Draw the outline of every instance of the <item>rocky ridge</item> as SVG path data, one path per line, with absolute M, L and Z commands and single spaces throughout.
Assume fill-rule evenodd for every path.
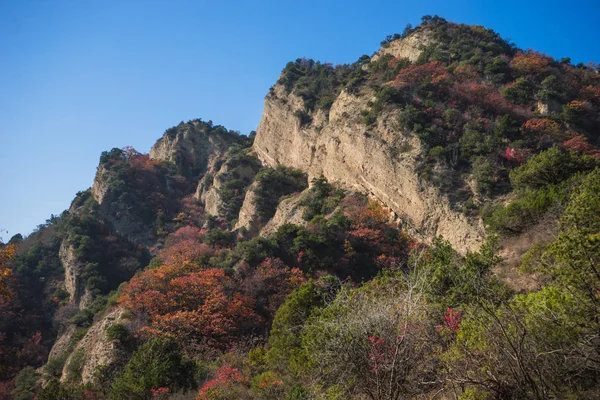
M 328 180 L 357 191 L 369 194 L 386 205 L 420 237 L 428 241 L 439 234 L 461 252 L 476 250 L 484 241 L 484 230 L 481 220 L 469 220 L 457 211 L 453 210 L 448 199 L 432 186 L 419 178 L 416 172 L 417 162 L 422 153 L 419 139 L 398 130 L 392 116 L 384 114 L 380 116 L 374 129 L 368 129 L 360 119 L 360 113 L 375 96 L 366 87 L 356 96 L 343 90 L 331 106 L 328 120 L 316 119 L 309 126 L 302 126 L 295 113 L 305 108 L 301 99 L 293 94 L 287 94 L 282 86 L 276 85 L 266 98 L 264 110 L 253 148 L 263 163 L 270 166 L 281 164 L 306 171 L 310 177 L 325 176 Z

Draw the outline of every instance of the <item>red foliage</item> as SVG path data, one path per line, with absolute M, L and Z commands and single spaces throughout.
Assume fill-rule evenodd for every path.
M 210 246 L 200 242 L 205 233 L 199 228 L 190 226 L 186 226 L 179 229 L 168 236 L 166 247 L 160 252 L 159 257 L 164 263 L 169 264 L 175 263 L 180 264 L 188 262 L 197 263 L 201 257 L 211 257 L 215 250 Z
M 183 198 L 180 203 L 181 211 L 178 215 L 174 220 L 186 225 L 201 226 L 203 222 L 204 218 L 204 209 L 192 194 Z
M 527 156 L 526 152 L 522 149 L 518 149 L 509 147 L 507 147 L 505 151 L 504 158 L 509 161 L 519 164 L 524 161 L 524 160 Z
M 215 372 L 215 378 L 205 383 L 199 390 L 197 400 L 208 400 L 216 398 L 221 394 L 223 389 L 231 388 L 233 385 L 246 382 L 247 380 L 238 369 L 233 367 L 229 364 L 225 363 Z
M 129 161 L 129 165 L 133 168 L 140 170 L 149 171 L 154 171 L 154 168 L 157 163 L 157 161 L 150 159 L 148 154 L 143 154 L 139 152 L 134 148 L 130 146 L 127 146 L 122 149 L 126 160 Z
M 446 316 L 444 318 L 444 326 L 454 332 L 458 332 L 460 328 L 460 323 L 462 319 L 462 314 L 457 310 L 453 308 L 447 308 L 446 312 Z
M 524 110 L 510 103 L 492 86 L 476 81 L 468 81 L 458 82 L 453 85 L 452 90 L 456 100 L 459 102 L 466 102 L 467 105 L 478 106 L 487 111 L 495 113 L 500 113 L 523 114 Z
M 256 305 L 257 311 L 270 321 L 272 319 L 276 311 L 283 302 L 289 293 L 302 284 L 306 280 L 301 270 L 297 268 L 291 268 L 287 266 L 278 258 L 266 258 L 259 266 L 254 269 L 246 264 L 239 268 L 238 273 L 241 278 L 241 289 L 243 293 L 253 299 Z
M 600 158 L 600 150 L 588 142 L 587 138 L 582 135 L 578 135 L 564 142 L 563 145 L 568 150 L 576 153 L 588 155 L 596 158 Z
M 226 349 L 241 335 L 257 326 L 260 320 L 253 310 L 253 301 L 247 296 L 235 291 L 230 278 L 226 276 L 223 270 L 213 269 L 199 270 L 191 264 L 175 265 L 167 264 L 135 276 L 123 290 L 118 302 L 133 311 L 148 315 L 148 326 L 142 328 L 142 333 L 146 335 L 172 338 L 178 341 L 184 346 L 195 346 L 202 351 Z
M 401 70 L 394 80 L 394 86 L 399 88 L 414 87 L 428 83 L 435 85 L 442 85 L 448 83 L 451 77 L 451 75 L 443 63 L 437 61 L 433 61 L 428 63 L 420 65 L 411 66 Z
M 151 389 L 151 393 L 152 399 L 160 400 L 164 400 L 168 399 L 170 394 L 169 389 L 165 387 L 160 387 L 162 388 L 155 389 Z
M 596 103 L 600 103 L 600 87 L 595 86 L 591 85 L 589 85 L 582 88 L 581 88 L 579 96 L 583 99 L 589 101 Z

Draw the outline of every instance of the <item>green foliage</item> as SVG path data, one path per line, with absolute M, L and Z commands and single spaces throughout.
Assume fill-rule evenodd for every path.
M 510 174 L 511 183 L 516 191 L 524 191 L 528 189 L 537 189 L 551 185 L 559 184 L 579 172 L 584 172 L 593 170 L 599 164 L 597 160 L 587 156 L 582 156 L 572 152 L 562 150 L 557 147 L 553 147 L 541 153 L 535 155 L 525 164 L 512 170 Z
M 426 26 L 432 30 L 435 41 L 424 49 L 417 63 L 424 63 L 430 61 L 440 61 L 448 63 L 457 62 L 463 64 L 472 65 L 481 73 L 492 75 L 506 73 L 506 68 L 498 57 L 502 55 L 512 55 L 514 51 L 513 45 L 508 43 L 492 30 L 479 26 L 460 25 L 448 23 L 442 18 L 438 18 L 435 22 L 428 22 Z M 494 78 L 501 81 L 503 76 Z
M 326 215 L 333 211 L 341 199 L 345 196 L 344 191 L 340 189 L 334 190 L 333 185 L 329 184 L 325 178 L 322 176 L 318 178 L 313 178 L 310 189 L 299 203 L 304 206 L 303 219 L 310 222 L 316 215 Z
M 57 379 L 53 379 L 46 383 L 46 384 L 42 390 L 38 393 L 36 399 L 43 400 L 77 400 L 88 399 L 94 395 L 89 385 L 84 385 L 74 386 L 66 384 L 61 384 Z
M 87 309 L 83 309 L 70 319 L 69 318 L 69 323 L 82 327 L 88 327 L 92 324 L 94 315 L 91 311 Z
M 150 390 L 163 387 L 168 388 L 172 391 L 195 388 L 194 378 L 196 367 L 195 363 L 184 358 L 174 342 L 154 339 L 139 347 L 125 367 L 123 371 L 115 380 L 113 384 L 110 399 L 140 398 L 149 398 Z
M 309 123 L 309 113 L 317 109 L 322 109 L 327 112 L 331 106 L 332 100 L 336 98 L 344 84 L 354 78 L 362 76 L 362 70 L 360 67 L 364 61 L 362 58 L 356 63 L 349 65 L 341 65 L 334 67 L 330 64 L 323 64 L 310 59 L 303 58 L 298 59 L 294 62 L 289 62 L 283 70 L 277 83 L 282 85 L 288 93 L 293 92 L 304 100 L 304 115 L 300 115 L 302 124 Z
M 85 349 L 81 348 L 72 354 L 67 365 L 66 371 L 67 373 L 67 381 L 71 382 L 75 382 L 81 380 L 81 375 L 85 362 L 86 356 Z
M 600 212 L 600 167 L 584 177 L 580 185 L 573 191 L 571 200 L 560 221 L 560 233 L 556 241 L 550 244 L 544 256 L 541 270 L 554 278 L 555 282 L 570 293 L 575 292 L 579 294 L 578 298 L 579 306 L 585 309 L 585 318 L 592 318 L 600 312 L 598 304 L 598 293 L 600 293 L 600 245 L 600 221 L 598 217 Z
M 520 77 L 515 81 L 508 85 L 502 88 L 501 93 L 506 99 L 512 103 L 522 105 L 526 105 L 531 103 L 534 99 L 534 94 L 535 86 L 528 80 L 522 77 Z
M 290 294 L 283 305 L 276 312 L 269 338 L 269 342 L 270 348 L 266 358 L 272 366 L 286 367 L 293 371 L 299 372 L 301 368 L 301 338 L 300 334 L 304 324 L 315 309 L 322 307 L 324 303 L 323 293 L 312 279 Z
M 472 166 L 473 170 L 472 176 L 476 183 L 476 189 L 478 193 L 490 196 L 493 192 L 495 181 L 494 173 L 495 169 L 492 161 L 487 157 L 479 156 L 474 161 Z
M 306 176 L 302 171 L 278 165 L 276 168 L 264 168 L 256 175 L 255 180 L 258 184 L 256 191 L 256 197 L 257 211 L 262 219 L 266 221 L 273 217 L 281 197 L 304 190 L 307 186 Z
M 284 394 L 284 384 L 283 380 L 279 374 L 271 371 L 267 371 L 260 374 L 252 379 L 252 390 L 257 399 L 272 400 L 277 400 L 282 398 Z
M 12 393 L 14 397 L 14 400 L 31 400 L 35 398 L 35 390 L 38 384 L 39 376 L 36 372 L 34 368 L 30 367 L 26 367 L 19 372 L 15 379 L 15 388 Z
M 511 182 L 517 194 L 517 198 L 507 205 L 497 205 L 493 212 L 485 221 L 489 228 L 493 231 L 504 234 L 513 234 L 522 232 L 536 223 L 550 211 L 560 212 L 569 201 L 569 192 L 580 182 L 582 174 L 590 171 L 598 164 L 597 160 L 587 156 L 582 156 L 553 147 L 532 157 L 528 162 L 514 169 L 510 173 Z
M 240 145 L 236 146 L 232 146 L 227 152 L 224 165 L 227 169 L 226 173 L 219 175 L 221 184 L 218 190 L 219 196 L 222 201 L 219 207 L 219 214 L 224 217 L 227 221 L 233 221 L 238 215 L 244 200 L 247 189 L 252 182 L 254 175 L 260 168 L 258 159 L 248 153 L 248 149 Z
M 310 400 L 311 398 L 309 391 L 301 384 L 296 384 L 291 387 L 285 399 L 286 400 Z
M 440 305 L 441 309 L 448 307 L 456 307 L 483 299 L 502 298 L 504 294 L 500 285 L 489 273 L 490 269 L 501 260 L 497 255 L 497 245 L 494 238 L 490 238 L 488 242 L 484 244 L 479 253 L 468 253 L 464 257 L 454 251 L 449 243 L 437 237 L 428 251 L 424 253 L 416 253 L 412 255 L 411 263 L 414 267 L 414 274 L 427 276 L 428 283 L 424 290 L 430 302 Z
M 62 374 L 63 368 L 68 356 L 69 356 L 69 352 L 64 352 L 64 353 L 49 359 L 44 367 L 44 372 L 49 376 L 53 378 L 60 378 Z
M 417 394 L 423 390 L 420 383 L 430 368 L 429 359 L 434 343 L 427 307 L 420 295 L 412 296 L 420 291 L 425 280 L 421 279 L 407 283 L 401 273 L 386 273 L 356 289 L 342 288 L 333 301 L 320 311 L 313 313 L 302 332 L 302 346 L 307 362 L 307 368 L 325 388 L 332 387 L 341 388 L 348 398 L 353 393 L 379 400 L 400 398 L 400 394 Z
M 106 331 L 107 339 L 111 341 L 116 340 L 123 343 L 127 341 L 130 337 L 129 331 L 126 328 L 122 323 L 117 323 L 108 327 Z

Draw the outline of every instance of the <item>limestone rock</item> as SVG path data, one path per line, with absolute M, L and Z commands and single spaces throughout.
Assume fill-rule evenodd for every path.
M 265 225 L 260 231 L 260 236 L 267 236 L 275 233 L 280 226 L 284 224 L 289 223 L 300 226 L 304 226 L 308 223 L 302 218 L 304 207 L 299 204 L 303 192 L 280 201 L 274 216 Z
M 419 179 L 416 171 L 422 152 L 420 140 L 397 130 L 394 115 L 380 115 L 375 128 L 368 128 L 362 123 L 360 112 L 367 108 L 374 95 L 368 88 L 356 95 L 342 91 L 331 107 L 328 121 L 318 128 L 313 125 L 301 126 L 294 114 L 301 106 L 293 95 L 289 96 L 277 85 L 266 98 L 263 115 L 258 129 L 253 148 L 260 159 L 267 165 L 274 166 L 281 164 L 306 171 L 310 178 L 323 175 L 330 181 L 353 190 L 369 194 L 381 201 L 410 226 L 414 232 L 427 241 L 438 235 L 444 236 L 458 251 L 477 250 L 485 238 L 482 221 L 471 221 L 459 212 L 452 209 L 449 200 L 430 184 Z
M 265 221 L 262 221 L 257 210 L 257 201 L 256 190 L 258 186 L 258 182 L 254 182 L 248 189 L 245 196 L 244 201 L 240 210 L 238 220 L 233 230 L 239 230 L 243 228 L 245 229 L 248 236 L 255 236 L 263 226 Z
M 206 171 L 210 160 L 223 155 L 231 145 L 241 142 L 242 138 L 238 135 L 221 127 L 213 127 L 211 123 L 195 120 L 170 129 L 156 143 L 149 152 L 150 159 L 164 160 L 173 162 L 181 173 L 185 176 L 195 176 Z
M 101 320 L 94 323 L 89 329 L 86 334 L 75 347 L 72 353 L 66 360 L 61 378 L 61 382 L 65 382 L 68 378 L 69 365 L 76 360 L 73 359 L 83 352 L 84 356 L 83 366 L 81 368 L 81 383 L 85 384 L 91 382 L 95 371 L 100 367 L 114 364 L 126 355 L 117 340 L 110 340 L 107 335 L 107 329 L 115 324 L 124 322 L 125 309 L 118 307 L 108 312 Z
M 405 38 L 392 41 L 388 46 L 382 48 L 372 57 L 372 61 L 375 61 L 385 54 L 389 54 L 397 58 L 406 58 L 413 62 L 417 61 L 422 51 L 423 47 L 428 45 L 432 40 L 430 31 L 423 30 L 415 32 Z

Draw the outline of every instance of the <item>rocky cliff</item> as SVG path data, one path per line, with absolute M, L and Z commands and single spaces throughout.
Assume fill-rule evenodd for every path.
M 126 356 L 126 352 L 117 338 L 113 338 L 109 333 L 109 328 L 117 324 L 122 324 L 125 320 L 126 311 L 121 308 L 115 308 L 106 313 L 103 318 L 92 325 L 84 336 L 77 344 L 66 361 L 63 370 L 61 381 L 64 382 L 70 380 L 79 380 L 84 384 L 92 382 L 94 378 L 94 374 L 99 372 L 102 367 L 113 365 Z M 73 374 L 79 375 L 73 378 Z
M 230 146 L 241 141 L 241 137 L 234 132 L 228 131 L 220 126 L 213 126 L 211 122 L 204 122 L 200 120 L 194 120 L 187 123 L 183 123 L 166 131 L 162 138 L 157 141 L 150 151 L 149 155 L 151 159 L 171 161 L 175 164 L 180 173 L 186 176 L 195 176 L 206 171 L 210 160 L 222 156 Z
M 419 179 L 416 171 L 419 159 L 422 155 L 421 144 L 418 139 L 398 129 L 393 115 L 382 113 L 373 128 L 366 127 L 360 117 L 361 111 L 368 108 L 369 102 L 374 101 L 374 93 L 364 87 L 357 95 L 342 91 L 332 104 L 328 118 L 316 114 L 311 124 L 302 125 L 298 117 L 298 111 L 305 109 L 303 100 L 292 93 L 287 93 L 281 85 L 275 85 L 265 100 L 264 110 L 253 147 L 260 159 L 266 164 L 272 166 L 280 164 L 304 170 L 312 177 L 323 175 L 329 180 L 358 191 L 365 192 L 382 201 L 417 234 L 427 240 L 441 234 L 459 251 L 476 250 L 484 240 L 484 230 L 480 220 L 469 220 L 462 214 L 452 209 L 449 200 L 430 184 Z M 403 48 L 402 44 L 391 43 L 390 49 Z

